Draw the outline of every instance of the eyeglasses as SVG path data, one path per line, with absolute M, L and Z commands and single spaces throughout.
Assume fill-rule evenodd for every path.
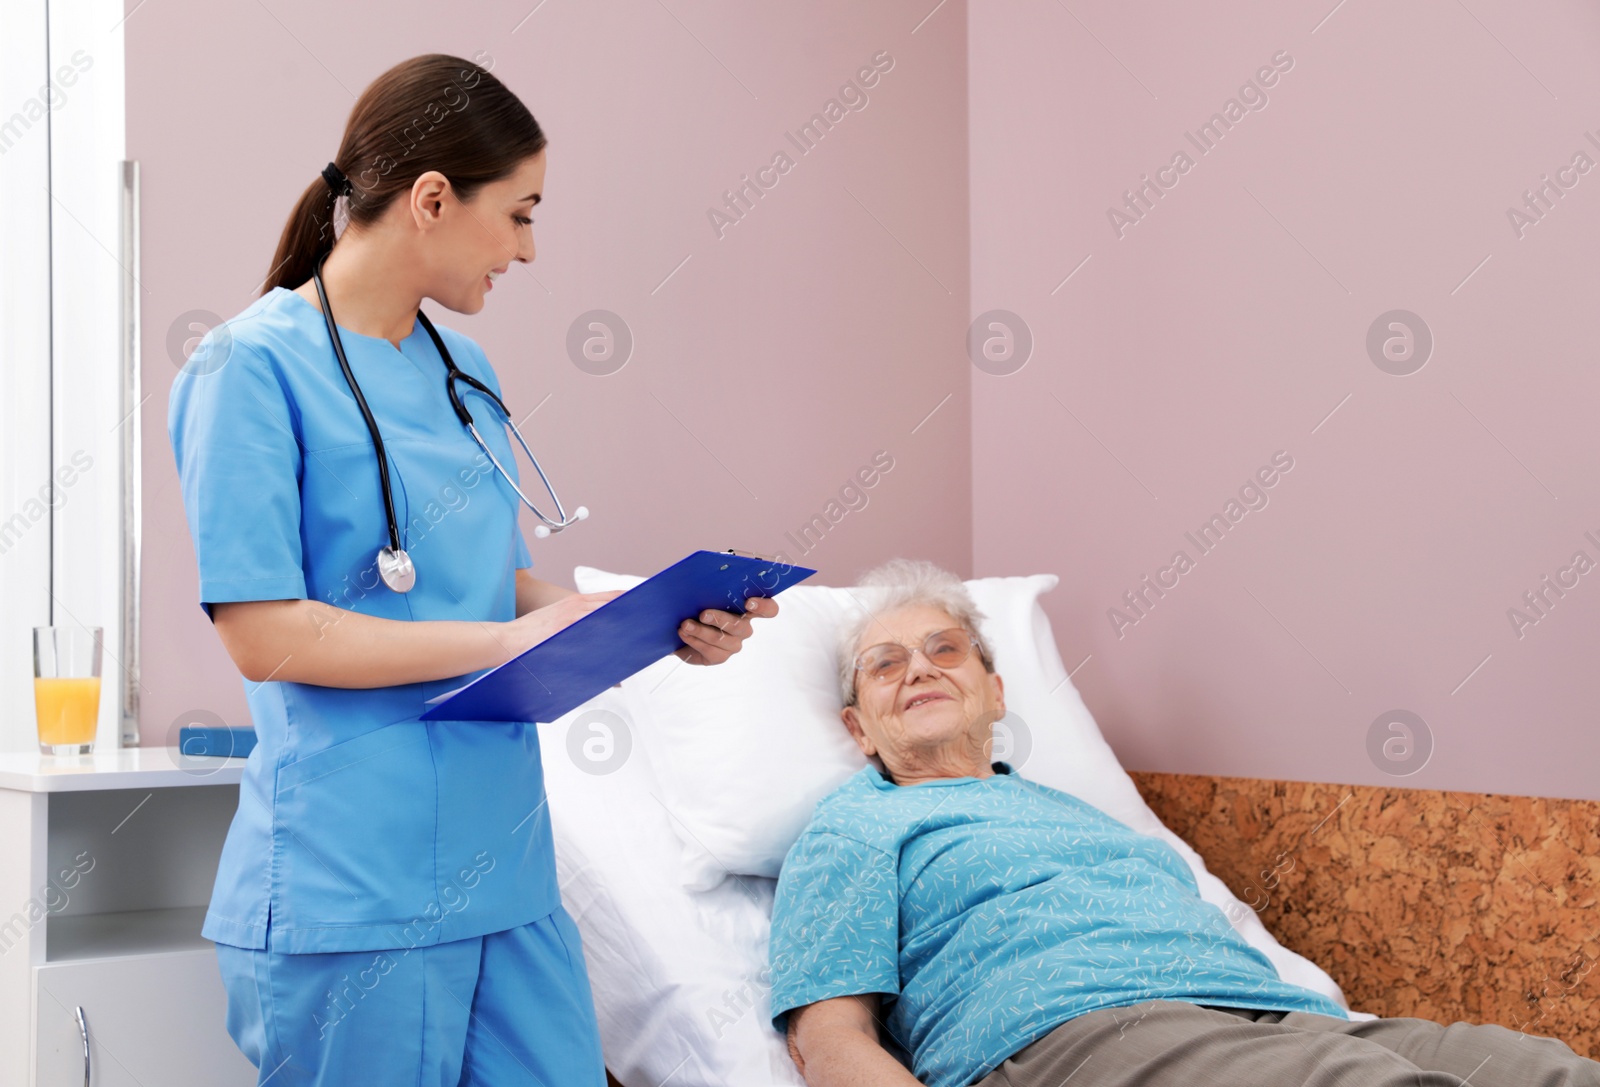
M 910 663 L 913 650 L 899 643 L 887 642 L 870 646 L 856 657 L 855 667 L 866 679 L 881 684 L 897 682 L 905 675 Z M 958 666 L 966 660 L 977 643 L 975 637 L 964 628 L 954 627 L 930 633 L 919 648 L 928 662 L 941 669 L 950 669 Z

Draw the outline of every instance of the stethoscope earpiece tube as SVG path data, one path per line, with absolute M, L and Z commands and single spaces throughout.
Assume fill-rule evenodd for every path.
M 439 334 L 426 314 L 418 310 L 418 319 L 432 339 L 447 369 L 447 391 L 454 410 L 474 440 L 518 498 L 542 523 L 535 527 L 535 537 L 544 538 L 588 517 L 587 507 L 579 507 L 570 518 L 565 513 L 564 508 L 537 459 L 511 417 L 509 410 L 499 396 L 482 382 L 458 368 Z M 469 387 L 483 396 L 497 409 L 534 468 L 556 507 L 556 519 L 549 518 L 527 497 L 478 432 L 471 415 L 454 384 L 458 379 Z

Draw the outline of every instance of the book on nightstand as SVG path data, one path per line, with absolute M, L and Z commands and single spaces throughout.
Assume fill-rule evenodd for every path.
M 246 757 L 258 742 L 253 727 L 182 727 L 179 731 L 179 749 L 184 756 L 195 757 L 203 756 Z

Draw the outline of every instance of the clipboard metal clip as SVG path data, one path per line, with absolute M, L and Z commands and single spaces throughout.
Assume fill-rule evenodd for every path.
M 777 583 L 777 579 L 770 585 L 765 580 L 770 571 L 779 580 L 790 571 L 798 568 L 783 559 L 762 555 L 756 552 L 744 551 L 734 548 L 728 548 L 718 554 L 732 555 L 741 558 L 747 558 L 770 564 L 768 569 L 759 570 L 754 576 L 757 580 L 757 586 L 754 593 L 746 594 L 765 598 Z M 743 611 L 734 593 L 729 593 L 729 605 L 732 610 Z M 746 576 L 745 585 L 751 584 L 751 577 Z

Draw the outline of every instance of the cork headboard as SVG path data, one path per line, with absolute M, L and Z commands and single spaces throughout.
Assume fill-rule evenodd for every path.
M 1600 975 L 1592 973 L 1600 955 L 1600 802 L 1578 801 L 1370 786 L 1350 786 L 1134 772 L 1134 781 L 1157 816 L 1202 855 L 1211 871 L 1252 907 L 1279 941 L 1322 966 L 1339 983 L 1353 1007 L 1381 1015 L 1497 1023 L 1526 1033 L 1560 1038 L 1580 1054 L 1600 1058 Z

